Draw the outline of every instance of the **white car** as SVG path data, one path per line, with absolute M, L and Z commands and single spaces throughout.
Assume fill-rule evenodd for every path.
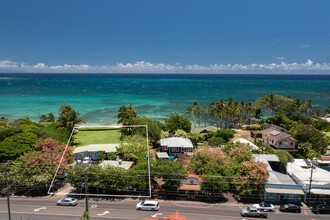
M 157 201 L 147 200 L 146 201 L 140 202 L 136 205 L 136 210 L 142 210 L 157 211 L 159 210 L 159 203 Z
M 251 206 L 253 207 L 263 211 L 269 212 L 273 212 L 275 211 L 275 207 L 271 204 L 267 203 L 258 203 L 260 204 L 255 204 Z
M 87 164 L 91 162 L 91 158 L 89 157 L 85 157 L 83 161 L 84 164 Z
M 74 206 L 78 204 L 78 200 L 74 198 L 67 197 L 67 198 L 59 200 L 58 200 L 56 204 L 59 206 L 61 205 L 66 206 Z

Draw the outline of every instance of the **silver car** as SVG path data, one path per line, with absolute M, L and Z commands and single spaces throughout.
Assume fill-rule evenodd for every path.
M 55 203 L 59 206 L 61 205 L 64 206 L 74 206 L 78 204 L 78 200 L 74 198 L 67 197 L 67 198 L 62 199 L 57 201 L 57 203 Z
M 136 209 L 138 210 L 142 210 L 157 211 L 159 210 L 159 203 L 157 201 L 145 200 L 147 201 L 140 202 L 136 205 Z
M 263 217 L 267 218 L 267 212 L 265 212 L 256 208 L 251 206 L 251 207 L 246 208 L 242 208 L 241 212 L 241 216 L 248 217 L 259 217 L 263 218 Z

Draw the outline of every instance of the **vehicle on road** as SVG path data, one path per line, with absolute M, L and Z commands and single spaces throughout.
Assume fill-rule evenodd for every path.
M 252 207 L 245 208 L 247 207 L 242 208 L 241 212 L 241 216 L 248 217 L 256 217 L 267 218 L 268 213 L 256 208 L 251 206 Z
M 283 212 L 288 212 L 301 213 L 301 207 L 295 204 L 284 204 L 280 206 L 280 211 Z
M 157 211 L 159 210 L 159 203 L 157 201 L 147 200 L 146 201 L 140 202 L 136 205 L 136 210 L 142 210 Z
M 91 158 L 89 157 L 85 157 L 83 161 L 84 164 L 87 164 L 91 162 Z
M 81 164 L 82 160 L 82 158 L 78 158 L 76 162 L 77 165 Z
M 318 206 L 314 206 L 312 209 L 312 212 L 316 214 L 330 214 L 330 205 L 316 205 Z
M 252 207 L 254 207 L 258 209 L 262 210 L 266 212 L 273 212 L 275 211 L 275 207 L 271 204 L 267 203 L 261 203 L 257 204 L 253 204 Z
M 78 204 L 78 200 L 74 198 L 67 197 L 67 198 L 62 199 L 57 201 L 57 203 L 55 203 L 59 206 L 61 205 L 64 206 L 74 206 Z

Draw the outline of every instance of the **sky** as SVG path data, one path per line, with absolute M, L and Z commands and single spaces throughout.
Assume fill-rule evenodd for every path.
M 92 1 L 80 0 L 0 0 L 0 72 L 57 72 L 136 73 L 150 72 L 155 73 L 282 73 L 330 74 L 330 0 L 161 0 L 96 0 Z

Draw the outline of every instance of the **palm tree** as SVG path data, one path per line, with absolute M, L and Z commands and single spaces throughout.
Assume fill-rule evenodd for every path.
M 133 125 L 135 120 L 137 116 L 137 110 L 135 110 L 135 107 L 131 105 L 133 104 L 127 104 L 129 105 L 125 106 L 124 105 L 119 108 L 117 118 L 120 119 L 116 122 L 119 124 L 121 123 L 123 125 Z
M 192 106 L 188 106 L 186 110 L 186 116 L 191 118 L 193 122 L 195 127 L 196 127 L 195 119 L 194 116 L 193 111 L 193 107 Z
M 201 111 L 201 115 L 205 116 L 204 117 L 204 122 L 206 128 L 206 122 L 208 110 L 206 107 L 207 106 L 202 106 Z
M 200 107 L 198 102 L 194 102 L 192 106 L 193 111 L 193 115 L 196 117 L 197 115 L 199 117 L 198 126 L 200 126 L 200 116 L 201 112 Z
M 215 104 L 214 109 L 216 119 L 220 122 L 220 126 L 221 125 L 221 121 L 224 117 L 224 103 L 222 99 L 221 99 Z M 218 125 L 217 123 L 217 127 L 218 129 Z
M 47 122 L 55 122 L 56 119 L 53 113 L 49 113 L 47 116 Z
M 70 133 L 75 126 L 75 125 L 80 123 L 84 123 L 84 122 L 80 117 L 80 113 L 74 110 L 74 108 L 69 104 L 64 104 L 63 106 L 62 104 L 59 111 L 58 124 L 59 122 L 58 126 L 64 128 L 68 129 L 68 130 Z

